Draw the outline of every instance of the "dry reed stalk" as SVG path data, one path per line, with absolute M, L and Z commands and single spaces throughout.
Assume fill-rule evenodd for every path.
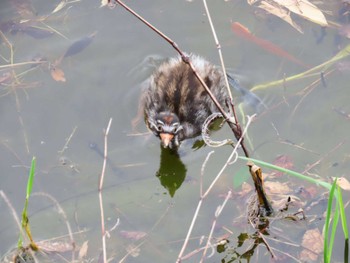
M 106 170 L 108 149 L 108 139 L 108 134 L 111 126 L 112 120 L 112 118 L 110 118 L 104 136 L 104 157 L 102 169 L 100 177 L 98 189 L 99 195 L 99 201 L 100 211 L 101 223 L 102 241 L 103 259 L 103 263 L 107 263 L 106 242 L 106 231 L 104 221 L 104 211 L 103 202 L 102 191 L 105 173 Z

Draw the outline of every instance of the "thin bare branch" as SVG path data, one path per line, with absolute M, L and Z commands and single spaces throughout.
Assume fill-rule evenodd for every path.
M 99 201 L 100 209 L 101 223 L 102 239 L 103 259 L 103 263 L 107 263 L 106 244 L 106 231 L 104 221 L 104 210 L 103 205 L 102 190 L 105 173 L 106 169 L 107 161 L 107 155 L 108 151 L 107 150 L 108 134 L 111 126 L 112 120 L 112 118 L 110 118 L 109 122 L 106 129 L 104 137 L 104 159 L 98 188 L 99 194 Z
M 226 73 L 226 69 L 224 63 L 223 57 L 221 49 L 221 46 L 217 37 L 217 35 L 214 26 L 212 22 L 211 16 L 207 5 L 206 0 L 203 0 L 203 2 L 208 19 L 213 35 L 217 49 L 218 49 L 219 57 L 220 57 L 221 65 L 224 76 L 226 87 L 228 91 L 231 101 L 233 100 L 232 93 L 229 84 L 228 79 Z
M 64 152 L 68 147 L 68 145 L 70 141 L 74 135 L 77 129 L 77 126 L 75 126 L 72 132 L 68 138 L 67 137 L 66 142 L 65 144 L 60 151 L 58 151 L 59 154 L 63 154 Z
M 230 191 L 229 190 L 222 205 L 219 206 L 216 211 L 214 219 L 210 233 L 207 239 L 207 242 L 205 248 L 203 252 L 202 257 L 200 262 L 204 262 L 204 261 L 208 247 L 209 247 L 211 238 L 214 231 L 214 229 L 216 225 L 217 220 L 226 204 L 228 200 L 232 195 L 232 192 Z
M 213 151 L 212 151 L 208 153 L 206 158 L 203 163 L 201 169 L 200 184 L 200 196 L 204 195 L 203 194 L 203 178 L 206 165 L 209 160 L 210 156 L 215 152 Z

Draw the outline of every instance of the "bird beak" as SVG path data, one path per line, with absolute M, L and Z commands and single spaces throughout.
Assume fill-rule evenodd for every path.
M 162 144 L 165 148 L 168 147 L 174 136 L 173 134 L 165 133 L 161 133 L 159 134 L 162 142 Z

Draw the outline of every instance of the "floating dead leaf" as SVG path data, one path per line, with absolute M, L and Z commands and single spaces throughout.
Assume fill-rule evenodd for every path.
M 66 81 L 63 70 L 60 70 L 62 69 L 56 67 L 52 67 L 50 71 L 52 77 L 55 81 L 59 81 L 64 82 Z
M 59 253 L 63 253 L 68 252 L 73 250 L 73 247 L 71 243 L 58 241 L 59 242 L 42 241 L 38 241 L 37 244 L 41 251 L 48 253 L 53 253 L 51 252 Z
M 269 181 L 265 181 L 265 183 L 264 185 L 267 190 L 269 193 L 270 194 L 284 194 L 282 195 L 288 194 L 292 192 L 291 188 L 289 187 L 287 183 L 275 182 Z
M 292 169 L 294 166 L 292 159 L 292 158 L 286 155 L 279 155 L 281 156 L 277 156 L 273 163 L 274 165 L 287 169 Z M 282 176 L 283 174 L 283 172 L 277 171 L 273 174 L 276 176 Z
M 314 228 L 316 229 L 307 230 L 303 236 L 302 245 L 305 249 L 301 252 L 300 256 L 300 260 L 303 261 L 309 262 L 310 261 L 315 261 L 317 260 L 319 255 L 323 250 L 323 237 L 318 228 Z
M 139 240 L 147 235 L 147 233 L 146 232 L 138 231 L 120 231 L 120 234 L 125 238 L 135 240 L 135 241 Z
M 348 190 L 349 192 L 350 188 L 350 182 L 344 177 L 339 177 L 338 179 L 337 177 L 337 182 L 338 186 L 342 188 L 344 190 Z M 335 177 L 333 177 L 333 180 L 335 180 Z
M 79 251 L 79 259 L 81 262 L 83 258 L 86 257 L 88 249 L 88 241 L 85 241 L 81 247 Z
M 285 8 L 282 8 L 277 4 L 273 2 L 261 1 L 258 7 L 266 11 L 271 14 L 276 16 L 283 20 L 289 24 L 294 28 L 301 33 L 303 33 L 302 29 L 301 28 L 298 24 L 296 24 L 294 20 L 293 21 L 290 15 L 290 11 Z
M 292 207 L 293 209 L 297 208 L 301 208 L 304 207 L 306 202 L 301 200 L 300 198 L 294 195 L 287 195 L 286 197 L 280 198 L 276 198 L 273 200 L 274 208 L 278 209 L 280 211 L 285 211 L 289 210 L 289 207 Z
M 322 26 L 328 26 L 328 23 L 323 13 L 318 7 L 306 0 L 259 0 L 261 1 L 255 0 L 247 0 L 249 5 L 255 5 L 269 13 L 278 17 L 283 20 L 289 24 L 301 33 L 303 32 L 299 25 L 294 22 L 290 15 L 290 11 L 308 20 L 318 24 Z
M 306 0 L 273 0 L 273 1 L 286 8 L 290 11 L 310 21 L 320 25 L 323 26 L 328 26 L 328 23 L 324 15 L 320 9 L 318 7 Z
M 315 186 L 305 187 L 301 186 L 296 189 L 295 188 L 295 193 L 301 196 L 306 199 L 311 200 L 309 199 L 314 199 L 318 193 L 318 191 L 316 187 Z

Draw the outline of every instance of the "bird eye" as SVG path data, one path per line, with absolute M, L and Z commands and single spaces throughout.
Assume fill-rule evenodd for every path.
M 177 133 L 184 128 L 179 124 L 181 123 L 175 123 L 171 126 L 173 126 L 175 130 L 175 133 Z
M 162 131 L 163 130 L 164 122 L 160 121 L 162 120 L 157 120 L 157 124 L 155 126 L 157 130 L 158 131 Z

